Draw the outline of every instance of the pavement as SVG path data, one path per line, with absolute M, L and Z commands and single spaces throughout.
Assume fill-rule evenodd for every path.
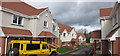
M 93 48 L 91 47 L 83 47 L 79 49 L 78 49 L 74 51 L 72 51 L 58 56 L 88 56 L 88 55 Z

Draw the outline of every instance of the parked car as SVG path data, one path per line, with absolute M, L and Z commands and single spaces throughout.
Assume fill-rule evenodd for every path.
M 42 56 L 40 55 L 45 56 L 50 56 L 48 55 L 52 56 L 56 56 L 57 54 L 57 53 L 56 49 L 49 48 L 49 44 L 48 46 L 47 42 L 35 41 L 31 40 L 33 41 L 29 40 L 12 40 L 10 44 L 10 49 L 8 53 L 8 56 Z

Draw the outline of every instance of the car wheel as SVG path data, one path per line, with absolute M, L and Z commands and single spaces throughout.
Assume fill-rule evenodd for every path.
M 13 48 L 9 50 L 8 55 L 9 56 L 18 56 L 19 54 L 19 50 L 18 52 L 17 48 Z

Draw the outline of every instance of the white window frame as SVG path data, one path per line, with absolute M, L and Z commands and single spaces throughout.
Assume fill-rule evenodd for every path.
M 66 45 L 66 42 L 62 42 L 62 47 L 63 46 L 67 46 Z M 63 43 L 64 43 L 65 43 L 64 45 Z
M 112 20 L 113 24 L 114 27 L 117 23 L 117 15 L 115 15 Z
M 66 37 L 66 35 L 66 33 L 65 33 L 63 33 L 64 38 L 65 37 Z M 64 37 L 64 34 L 65 34 L 65 35 Z
M 14 15 L 12 17 L 12 24 L 19 25 L 23 25 L 23 22 L 24 18 L 22 16 L 22 23 L 20 24 L 18 24 L 18 21 L 20 16 Z M 13 20 L 14 20 L 14 16 L 17 16 L 17 23 L 14 23 Z
M 54 29 L 54 25 L 55 26 L 55 30 L 52 31 L 57 31 L 56 28 L 57 28 L 54 24 L 53 27 Z
M 48 28 L 48 22 L 46 21 L 44 21 L 44 23 L 47 22 L 47 23 L 46 27 L 44 24 L 42 25 L 46 28 Z

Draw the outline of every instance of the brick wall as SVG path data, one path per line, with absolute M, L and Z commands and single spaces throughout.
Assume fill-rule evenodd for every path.
M 113 54 L 116 55 L 120 55 L 120 37 L 116 37 L 116 41 L 113 42 Z
M 108 46 L 108 40 L 102 40 L 102 54 L 108 54 L 109 51 L 107 50 L 109 49 Z
M 0 38 L 0 43 L 1 51 L 0 56 L 4 54 L 5 52 L 5 39 L 7 38 L 1 37 Z

